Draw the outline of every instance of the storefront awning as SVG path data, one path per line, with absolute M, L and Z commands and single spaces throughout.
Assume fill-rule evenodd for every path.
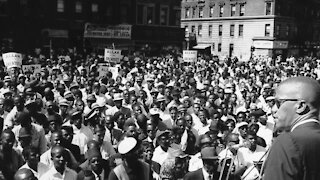
M 211 46 L 208 44 L 199 44 L 195 46 L 194 45 L 193 49 L 205 49 Z

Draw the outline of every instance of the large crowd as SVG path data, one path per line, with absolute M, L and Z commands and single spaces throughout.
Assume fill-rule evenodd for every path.
M 171 180 L 184 179 L 198 179 L 202 175 L 205 180 L 214 179 L 259 179 L 263 173 L 263 167 L 274 138 L 287 129 L 276 129 L 273 114 L 279 106 L 274 96 L 275 89 L 281 81 L 293 76 L 305 76 L 320 80 L 320 62 L 311 57 L 295 58 L 291 57 L 281 62 L 265 57 L 255 57 L 246 62 L 241 62 L 234 58 L 220 60 L 216 57 L 199 56 L 197 62 L 185 63 L 179 55 L 171 54 L 155 57 L 148 57 L 136 55 L 126 56 L 117 64 L 108 62 L 108 66 L 117 68 L 117 71 L 99 72 L 103 58 L 94 54 L 83 56 L 78 54 L 70 56 L 33 57 L 25 56 L 23 64 L 41 64 L 40 72 L 24 72 L 19 68 L 6 69 L 3 64 L 0 69 L 0 130 L 1 134 L 0 153 L 0 179 L 15 179 L 19 180 L 29 178 L 44 180 L 63 179 L 70 180 L 77 179 L 110 180 L 123 179 L 128 180 L 167 179 Z

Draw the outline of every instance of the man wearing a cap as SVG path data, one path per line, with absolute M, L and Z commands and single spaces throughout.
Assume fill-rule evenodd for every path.
M 217 169 L 219 165 L 219 158 L 216 154 L 216 151 L 214 147 L 206 147 L 202 149 L 201 150 L 201 158 L 203 163 L 203 167 L 195 171 L 190 172 L 185 175 L 184 180 L 215 180 L 219 179 L 219 173 L 217 173 Z
M 26 76 L 23 74 L 19 74 L 18 78 L 19 82 L 19 84 L 17 86 L 17 90 L 20 92 L 24 92 L 25 87 L 26 83 L 25 84 Z
M 93 138 L 93 133 L 91 129 L 83 124 L 83 118 L 81 112 L 74 109 L 73 110 L 69 112 L 71 119 L 71 121 L 73 121 L 72 127 L 74 132 L 74 136 L 72 142 L 74 144 L 79 146 L 80 147 L 81 155 L 84 155 L 84 148 L 88 141 Z M 68 125 L 66 122 L 64 125 Z
M 152 179 L 152 175 L 150 165 L 138 159 L 138 155 L 139 145 L 136 139 L 132 137 L 126 137 L 119 143 L 118 150 L 121 155 L 122 155 L 123 163 L 114 168 L 109 175 L 109 180 L 138 180 L 136 179 L 143 180 L 148 180 Z
M 12 130 L 13 131 L 15 135 L 17 140 L 18 140 L 19 132 L 21 128 L 26 128 L 30 133 L 31 131 L 32 139 L 31 144 L 36 147 L 39 148 L 40 152 L 40 153 L 44 153 L 46 151 L 47 147 L 47 142 L 45 137 L 45 133 L 43 127 L 37 124 L 33 123 L 32 122 L 30 114 L 27 112 L 21 112 L 17 114 L 17 122 L 21 123 L 20 124 L 20 125 L 14 127 Z
M 123 94 L 121 93 L 115 93 L 113 99 L 114 104 L 116 105 L 110 108 L 105 111 L 105 115 L 109 115 L 113 116 L 116 112 L 120 111 L 127 117 L 131 117 L 132 112 L 131 111 L 130 109 L 123 106 L 122 104 L 123 98 Z
M 109 165 L 109 161 L 103 159 L 100 152 L 97 148 L 90 148 L 86 153 L 88 162 L 88 166 L 87 166 L 78 173 L 78 175 L 77 180 L 84 180 L 85 175 L 85 171 L 91 171 L 96 179 L 103 180 L 108 180 L 108 177 L 111 170 Z

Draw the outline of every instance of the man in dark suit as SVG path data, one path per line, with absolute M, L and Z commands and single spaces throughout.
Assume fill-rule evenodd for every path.
M 278 109 L 274 116 L 276 120 L 276 129 L 283 129 L 286 131 L 279 135 L 273 144 L 266 162 L 264 178 L 266 180 L 313 180 L 320 179 L 320 173 L 319 169 L 320 165 L 320 129 L 319 120 L 320 98 L 320 86 L 316 80 L 305 77 L 294 77 L 284 81 L 277 87 L 275 101 Z
M 185 175 L 184 180 L 215 180 L 219 179 L 219 174 L 217 171 L 217 170 L 219 163 L 219 158 L 216 154 L 216 151 L 214 147 L 206 147 L 201 150 L 201 158 L 203 162 L 203 168 L 200 169 L 195 171 L 190 172 Z
M 110 172 L 111 171 L 110 168 L 108 161 L 107 161 L 103 159 L 99 150 L 95 148 L 94 148 L 87 150 L 88 162 L 88 166 L 87 166 L 78 173 L 78 175 L 77 179 L 79 180 L 83 180 L 85 177 L 86 171 L 90 171 L 94 174 L 95 178 L 96 179 L 103 180 L 107 180 Z

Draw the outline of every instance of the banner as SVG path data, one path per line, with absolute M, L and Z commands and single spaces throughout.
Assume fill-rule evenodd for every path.
M 121 50 L 107 49 L 105 49 L 105 55 L 104 57 L 105 61 L 110 62 L 119 63 L 122 57 L 121 52 Z
M 191 50 L 183 50 L 183 58 L 184 62 L 196 62 L 197 60 L 197 51 Z
M 122 39 L 131 39 L 131 37 L 132 25 L 128 25 L 124 24 L 112 26 L 107 25 L 103 25 L 86 23 L 85 26 L 84 34 L 84 38 L 103 38 Z
M 13 52 L 9 52 L 11 53 L 6 53 L 2 55 L 5 66 L 9 69 L 9 68 L 16 67 L 21 68 L 22 64 L 22 54 Z
M 22 65 L 22 70 L 24 73 L 28 72 L 32 72 L 33 76 L 34 75 L 38 73 L 41 73 L 41 65 L 39 64 L 36 64 L 32 65 Z

